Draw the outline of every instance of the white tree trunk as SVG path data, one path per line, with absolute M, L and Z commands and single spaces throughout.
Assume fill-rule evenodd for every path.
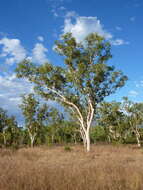
M 78 106 L 72 102 L 71 102 L 64 97 L 61 93 L 52 88 L 46 88 L 50 91 L 51 91 L 57 95 L 61 99 L 59 100 L 67 104 L 72 110 L 77 117 L 78 121 L 80 125 L 80 130 L 81 136 L 83 140 L 84 146 L 86 148 L 87 152 L 90 151 L 90 129 L 94 114 L 94 110 L 91 99 L 88 96 L 88 105 L 87 116 L 86 121 L 84 121 L 83 116 Z
M 77 144 L 76 136 L 75 132 L 72 137 L 75 145 L 76 144 Z
M 91 151 L 90 150 L 90 135 L 89 130 L 85 130 L 87 131 L 83 131 L 82 130 L 81 135 L 83 142 L 84 147 L 87 152 Z
M 90 136 L 89 129 L 86 134 L 86 151 L 89 152 L 90 150 Z
M 4 129 L 2 133 L 4 146 L 6 146 L 7 142 L 6 133 Z
M 82 126 L 81 125 L 80 132 L 83 142 L 84 148 L 86 148 L 86 140 L 85 131 L 84 131 Z
M 86 147 L 86 143 L 87 145 L 86 140 L 86 139 L 87 138 L 83 137 L 83 143 L 85 149 Z
M 108 142 L 111 143 L 111 138 L 109 134 L 107 137 L 108 138 Z
M 140 135 L 138 131 L 136 131 L 135 135 L 136 133 L 137 146 L 140 147 L 141 147 L 140 139 Z
M 31 148 L 35 147 L 34 146 L 34 144 L 35 136 L 30 136 L 31 144 Z
M 28 129 L 30 140 L 31 148 L 35 147 L 34 146 L 34 143 L 36 135 L 36 133 L 32 134 L 30 130 Z
M 53 133 L 51 137 L 52 143 L 53 145 L 54 143 L 54 137 Z

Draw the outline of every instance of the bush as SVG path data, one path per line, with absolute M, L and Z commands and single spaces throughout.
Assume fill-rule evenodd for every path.
M 67 146 L 65 146 L 64 149 L 65 151 L 70 152 L 72 150 L 71 147 Z
M 19 145 L 17 144 L 13 144 L 9 147 L 14 151 L 19 149 Z

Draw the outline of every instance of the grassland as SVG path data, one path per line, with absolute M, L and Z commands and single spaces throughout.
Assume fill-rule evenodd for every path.
M 73 146 L 71 151 L 65 151 L 63 146 L 55 147 L 41 147 L 32 149 L 30 148 L 24 148 L 17 150 L 4 149 L 0 149 L 0 190 L 143 190 L 143 150 L 137 148 L 133 146 L 122 146 L 100 145 L 93 145 L 90 153 L 85 153 L 82 146 Z

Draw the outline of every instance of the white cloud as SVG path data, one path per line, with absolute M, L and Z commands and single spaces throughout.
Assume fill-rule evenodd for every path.
M 104 30 L 102 24 L 101 26 L 100 20 L 97 19 L 97 17 L 76 17 L 76 22 L 74 23 L 72 23 L 72 19 L 68 17 L 68 18 L 65 19 L 64 33 L 69 32 L 71 32 L 73 35 L 77 40 L 77 41 L 81 41 L 89 34 L 95 32 L 103 36 L 108 39 L 111 39 L 112 37 L 112 35 L 108 32 Z
M 44 37 L 42 36 L 38 36 L 37 39 L 42 42 L 44 41 Z
M 27 93 L 31 91 L 32 91 L 32 87 L 31 83 L 30 83 L 25 80 L 21 79 L 17 79 L 16 75 L 15 74 L 11 74 L 13 75 L 0 76 L 0 95 L 2 95 L 6 97 L 11 98 L 11 97 L 15 98 L 19 97 L 19 95 L 23 93 Z
M 66 14 L 66 18 L 74 17 L 78 17 L 77 13 L 74 11 L 68 11 Z
M 7 64 L 0 64 L 0 71 L 1 69 L 0 78 L 0 107 L 4 108 L 4 109 L 8 110 L 8 113 L 11 114 L 15 115 L 20 123 L 23 123 L 23 118 L 20 110 L 18 106 L 21 102 L 21 98 L 20 95 L 23 94 L 27 94 L 33 92 L 33 85 L 26 80 L 21 79 L 17 79 L 15 74 L 12 74 L 12 67 L 9 67 L 10 64 L 18 63 L 19 62 L 26 58 L 36 63 L 41 64 L 48 60 L 46 54 L 47 50 L 42 43 L 36 43 L 33 48 L 32 51 L 27 52 L 23 46 L 21 44 L 20 40 L 16 39 L 15 39 L 4 38 L 0 39 L 0 46 L 1 50 L 0 54 L 0 58 L 4 60 L 4 63 L 9 63 Z M 38 40 L 42 41 L 45 39 L 41 36 L 38 36 Z M 6 68 L 3 71 L 2 68 Z
M 45 46 L 41 43 L 36 43 L 35 46 L 32 51 L 32 60 L 37 63 L 40 64 L 42 64 L 48 61 L 46 54 L 48 51 L 48 49 L 44 47 Z
M 10 74 L 12 75 L 8 75 L 2 76 L 0 74 L 0 107 L 1 107 L 6 110 L 8 110 L 8 114 L 11 115 L 15 115 L 20 125 L 24 123 L 24 119 L 22 115 L 21 110 L 19 107 L 22 101 L 21 95 L 23 94 L 27 94 L 35 92 L 34 91 L 33 87 L 35 86 L 26 80 L 24 79 L 18 79 L 15 74 Z M 56 103 L 53 101 L 48 101 L 48 102 L 41 98 L 40 101 L 41 102 L 47 103 L 51 106 L 56 106 Z M 38 98 L 40 98 L 39 95 Z
M 61 18 L 65 17 L 66 11 L 67 10 L 65 6 L 61 6 L 61 3 L 59 2 L 52 5 L 52 7 L 51 12 L 54 17 L 57 18 L 61 17 Z
M 18 63 L 22 61 L 22 60 L 26 58 L 30 59 L 36 63 L 41 64 L 47 61 L 48 61 L 46 54 L 48 50 L 44 46 L 42 43 L 36 43 L 33 49 L 32 48 L 32 53 L 28 53 L 25 49 L 21 44 L 21 41 L 18 39 L 10 39 L 5 37 L 0 40 L 0 46 L 2 47 L 0 55 L 0 58 L 4 58 L 6 64 L 13 65 L 14 63 Z M 43 36 L 38 36 L 37 39 L 41 42 L 45 41 L 44 40 Z
M 132 17 L 130 17 L 130 21 L 133 22 L 135 21 L 136 17 L 134 16 Z
M 117 29 L 115 30 L 122 31 L 122 28 L 119 26 L 114 27 Z
M 60 9 L 58 10 L 62 10 L 62 11 L 67 9 L 63 6 L 62 6 L 58 8 Z
M 51 13 L 52 12 L 54 17 L 58 17 L 59 16 L 56 9 L 54 9 L 56 8 L 52 9 Z
M 0 107 L 2 107 L 4 109 L 8 110 L 9 114 L 15 115 L 19 119 L 20 123 L 22 118 L 21 112 L 19 108 L 19 104 L 21 103 L 21 99 L 20 95 L 23 94 L 27 94 L 33 92 L 33 85 L 25 80 L 21 79 L 17 79 L 15 74 L 11 74 L 11 75 L 0 76 Z
M 112 34 L 106 30 L 97 17 L 87 17 L 79 16 L 74 12 L 68 12 L 65 18 L 63 32 L 64 33 L 70 32 L 75 37 L 78 42 L 82 41 L 88 34 L 93 33 L 98 33 L 100 35 L 113 42 L 113 45 L 122 45 L 127 43 L 124 40 L 120 39 L 114 39 Z
M 129 96 L 135 97 L 139 95 L 140 94 L 136 91 L 134 90 L 130 90 L 132 91 L 129 91 Z
M 112 41 L 111 40 L 112 45 L 113 45 L 117 46 L 126 44 L 126 45 L 130 43 L 128 42 L 126 42 L 122 39 L 117 39 Z
M 141 81 L 136 82 L 138 81 L 135 82 L 135 86 L 138 88 L 142 87 L 141 88 L 143 87 L 143 80 L 139 80 Z
M 26 58 L 26 51 L 22 45 L 21 44 L 20 40 L 18 39 L 11 39 L 9 38 L 5 37 L 0 40 L 0 44 L 2 47 L 2 51 L 0 55 L 0 57 L 2 57 L 6 58 L 6 63 L 8 64 L 12 64 L 17 63 L 21 61 L 25 58 Z

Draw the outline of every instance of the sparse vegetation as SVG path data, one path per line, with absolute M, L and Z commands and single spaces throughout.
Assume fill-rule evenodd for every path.
M 0 189 L 5 190 L 76 190 L 143 190 L 143 154 L 142 150 L 134 146 L 123 146 L 99 145 L 95 145 L 91 147 L 92 151 L 88 154 L 84 151 L 82 146 L 72 146 L 72 151 L 65 153 L 64 148 L 60 146 L 56 147 L 45 147 L 30 149 L 32 148 L 24 148 L 13 152 L 12 150 L 8 149 L 0 149 Z
M 112 57 L 110 43 L 104 38 L 95 33 L 88 35 L 85 39 L 83 43 L 78 43 L 71 33 L 66 33 L 56 43 L 56 50 L 64 59 L 64 66 L 55 66 L 50 63 L 46 63 L 39 66 L 26 59 L 18 64 L 16 71 L 19 78 L 25 78 L 35 86 L 33 94 L 24 94 L 20 107 L 25 118 L 24 126 L 20 128 L 14 116 L 8 116 L 6 110 L 0 108 L 0 190 L 143 190 L 143 154 L 142 149 L 140 149 L 143 138 L 143 103 L 135 103 L 128 100 L 128 98 L 124 98 L 122 102 L 104 102 L 104 98 L 114 93 L 125 84 L 127 78 L 122 72 L 107 64 L 108 60 Z M 51 106 L 46 103 L 50 100 L 56 106 Z M 137 143 L 138 147 L 134 145 L 125 145 L 129 143 Z M 60 111 L 61 108 L 65 108 L 62 114 Z M 80 145 L 83 144 L 85 149 Z M 90 145 L 92 146 L 90 152 Z
M 70 152 L 72 150 L 70 146 L 65 146 L 64 149 L 65 151 Z

